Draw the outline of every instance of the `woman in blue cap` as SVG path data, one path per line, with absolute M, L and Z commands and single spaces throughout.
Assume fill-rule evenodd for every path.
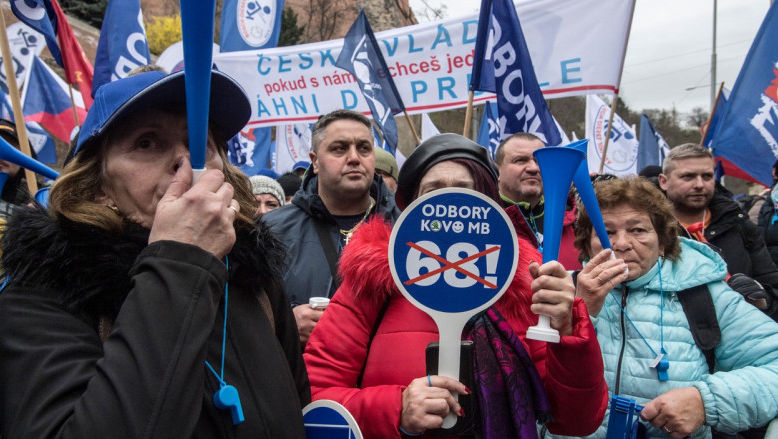
M 74 157 L 50 191 L 50 211 L 26 207 L 13 216 L 3 240 L 3 265 L 9 278 L 0 298 L 0 421 L 2 437 L 104 437 L 303 438 L 301 407 L 309 398 L 308 382 L 299 348 L 295 323 L 282 290 L 278 269 L 282 260 L 279 243 L 249 218 L 257 208 L 247 179 L 226 161 L 226 143 L 249 119 L 250 105 L 242 89 L 227 76 L 213 71 L 206 172 L 194 183 L 189 159 L 183 72 L 170 75 L 150 71 L 107 84 L 99 89 L 81 131 Z

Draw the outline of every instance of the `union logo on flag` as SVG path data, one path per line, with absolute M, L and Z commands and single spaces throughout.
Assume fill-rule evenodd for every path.
M 237 27 L 240 35 L 245 43 L 253 47 L 260 47 L 266 44 L 270 39 L 273 34 L 277 11 L 275 0 L 239 0 L 236 4 L 236 9 Z

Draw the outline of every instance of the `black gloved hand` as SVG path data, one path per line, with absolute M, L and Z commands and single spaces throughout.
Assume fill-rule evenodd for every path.
M 769 297 L 763 286 L 756 280 L 742 273 L 738 273 L 732 275 L 727 281 L 728 285 L 734 290 L 743 295 L 746 301 L 763 311 L 767 310 L 769 308 L 768 297 Z

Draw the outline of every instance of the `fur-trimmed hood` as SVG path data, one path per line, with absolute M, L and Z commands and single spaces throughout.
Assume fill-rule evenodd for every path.
M 60 218 L 56 219 L 40 207 L 24 207 L 16 210 L 8 223 L 0 243 L 3 249 L 2 266 L 12 283 L 29 285 L 35 288 L 56 291 L 68 310 L 89 320 L 103 316 L 114 319 L 132 286 L 129 273 L 138 255 L 148 244 L 149 230 L 130 223 L 125 224 L 123 233 L 117 234 L 92 226 Z M 237 230 L 237 241 L 230 254 L 230 279 L 249 286 L 246 291 L 256 291 L 257 283 L 265 289 L 283 288 L 281 281 L 284 251 L 282 245 L 271 235 L 266 226 L 260 224 L 254 229 L 242 228 Z
M 343 286 L 359 295 L 369 294 L 372 299 L 379 302 L 385 301 L 394 295 L 401 295 L 394 282 L 389 268 L 388 249 L 392 226 L 380 218 L 374 217 L 356 230 L 349 243 L 342 252 L 339 264 L 339 273 Z M 516 273 L 508 289 L 498 302 L 501 312 L 510 317 L 532 318 L 529 308 L 532 294 L 530 287 L 532 280 L 528 267 L 531 260 L 542 264 L 540 255 L 531 243 L 519 237 L 519 259 Z

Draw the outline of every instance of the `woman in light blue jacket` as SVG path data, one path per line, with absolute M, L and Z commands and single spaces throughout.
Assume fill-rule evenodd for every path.
M 581 208 L 576 233 L 576 245 L 581 251 L 582 259 L 590 261 L 577 277 L 577 295 L 584 299 L 596 329 L 603 354 L 606 381 L 610 392 L 631 398 L 644 405 L 641 418 L 649 424 L 649 437 L 670 436 L 678 439 L 691 435 L 695 438 L 711 437 L 711 427 L 723 433 L 732 433 L 763 425 L 778 416 L 778 324 L 744 300 L 723 281 L 727 275 L 726 264 L 717 253 L 705 244 L 676 236 L 676 223 L 667 200 L 652 184 L 638 177 L 600 182 L 594 185 L 613 250 L 603 250 L 585 210 Z M 696 344 L 678 296 L 687 289 L 706 284 L 712 299 L 721 333 L 721 340 L 715 349 L 715 372 L 711 374 L 703 352 Z M 608 415 L 594 437 L 605 437 Z

